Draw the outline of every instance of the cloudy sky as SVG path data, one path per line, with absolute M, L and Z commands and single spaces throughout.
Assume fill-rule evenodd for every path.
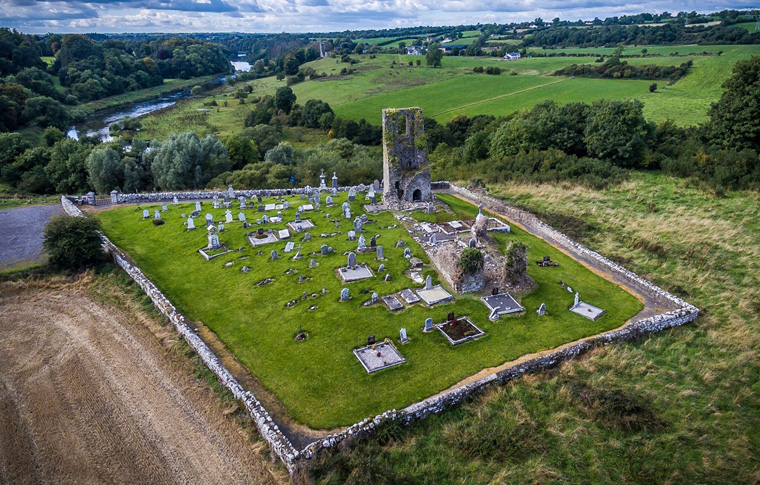
M 673 0 L 661 1 L 643 0 L 639 3 L 620 4 L 612 0 L 91 0 L 0 0 L 0 27 L 12 27 L 25 32 L 200 32 L 220 31 L 257 32 L 310 32 L 426 25 L 450 25 L 531 20 L 537 17 L 548 19 L 558 17 L 572 20 L 647 12 L 668 12 L 689 11 L 710 12 L 733 8 L 757 7 L 757 0 Z

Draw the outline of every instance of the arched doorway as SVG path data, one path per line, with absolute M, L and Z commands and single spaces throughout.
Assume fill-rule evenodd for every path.
M 421 201 L 421 190 L 419 189 L 415 189 L 413 192 L 412 197 L 412 201 L 414 202 Z

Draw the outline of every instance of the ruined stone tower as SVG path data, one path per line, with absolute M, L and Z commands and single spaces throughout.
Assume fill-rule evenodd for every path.
M 415 202 L 426 202 L 431 200 L 430 176 L 427 155 L 427 146 L 424 135 L 424 124 L 422 110 L 416 107 L 411 108 L 387 109 L 382 110 L 383 134 L 383 168 L 384 184 L 383 192 L 384 202 L 391 208 L 399 208 L 410 205 Z

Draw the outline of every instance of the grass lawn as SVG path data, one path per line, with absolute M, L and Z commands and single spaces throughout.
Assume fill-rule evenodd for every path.
M 455 302 L 427 309 L 417 305 L 393 314 L 382 304 L 372 307 L 361 306 L 375 290 L 380 296 L 416 285 L 402 273 L 408 265 L 395 241 L 408 241 L 412 254 L 427 260 L 423 252 L 402 227 L 379 229 L 397 222 L 389 212 L 370 217 L 378 221 L 364 226 L 367 237 L 378 233 L 388 261 L 384 263 L 393 280 L 385 283 L 378 276 L 343 286 L 333 272 L 347 261 L 343 253 L 356 247 L 345 235 L 353 223 L 342 218 L 338 229 L 320 213 L 307 213 L 317 227 L 311 231 L 312 241 L 302 243 L 304 259 L 292 262 L 282 251 L 283 242 L 261 247 L 262 256 L 248 244 L 240 223 L 229 224 L 220 239 L 230 247 L 244 249 L 206 262 L 196 251 L 207 243 L 201 217 L 197 231 L 183 231 L 180 212 L 190 213 L 194 204 L 181 204 L 164 213 L 165 225 L 156 227 L 135 207 L 121 207 L 98 214 L 107 235 L 131 256 L 187 317 L 206 324 L 282 403 L 294 419 L 316 429 L 350 424 L 391 408 L 399 408 L 429 396 L 486 367 L 495 366 L 519 356 L 618 327 L 641 309 L 641 303 L 627 292 L 595 274 L 544 242 L 515 227 L 512 235 L 496 235 L 500 247 L 513 238 L 529 243 L 530 262 L 548 254 L 561 265 L 557 268 L 539 268 L 531 264 L 528 270 L 539 286 L 521 300 L 528 310 L 524 316 L 508 318 L 496 323 L 488 321 L 486 308 L 475 295 L 458 296 Z M 406 327 L 412 342 L 398 347 L 409 363 L 368 376 L 350 350 L 364 344 L 368 335 L 396 340 L 401 327 Z M 487 334 L 481 339 L 453 348 L 441 334 L 420 332 L 426 316 L 442 322 L 449 311 L 467 316 Z M 594 323 L 567 310 L 574 297 L 558 284 L 561 279 L 578 290 L 584 300 L 606 308 L 607 314 Z M 475 217 L 476 207 L 444 195 L 458 217 Z M 325 243 L 334 247 L 335 255 L 314 256 L 319 266 L 308 269 L 309 255 Z M 378 268 L 374 253 L 357 254 L 357 261 Z M 286 302 L 300 297 L 303 292 L 320 294 L 287 309 Z M 352 300 L 339 304 L 339 294 L 342 287 L 350 288 Z M 301 325 L 310 337 L 302 343 L 292 339 Z M 545 301 L 550 314 L 539 318 L 534 310 Z M 293 199 L 293 207 L 284 213 L 285 221 L 292 220 L 299 201 Z M 342 230 L 342 235 L 322 239 L 318 234 Z M 271 249 L 280 250 L 280 258 L 273 262 L 268 260 Z M 258 281 L 272 277 L 275 282 L 256 287 Z M 352 203 L 352 213 L 360 214 L 359 201 Z M 219 221 L 225 210 L 210 210 Z M 246 210 L 249 220 L 257 218 L 257 211 Z M 322 210 L 337 215 L 339 206 Z M 240 270 L 245 264 L 253 270 L 244 274 Z M 298 275 L 312 279 L 298 284 Z M 340 205 L 346 196 L 342 193 L 335 202 Z M 437 275 L 427 265 L 425 274 Z M 284 274 L 292 267 L 298 274 Z M 235 261 L 231 267 L 223 267 L 227 261 Z

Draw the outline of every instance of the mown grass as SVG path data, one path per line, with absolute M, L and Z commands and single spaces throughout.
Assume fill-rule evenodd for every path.
M 380 296 L 416 285 L 403 274 L 408 265 L 395 241 L 407 240 L 413 254 L 426 260 L 423 252 L 402 227 L 379 229 L 397 222 L 389 212 L 370 217 L 378 221 L 365 226 L 367 237 L 378 233 L 388 261 L 384 262 L 393 281 L 385 282 L 379 277 L 343 285 L 333 272 L 347 261 L 343 253 L 357 246 L 345 238 L 352 222 L 341 218 L 338 229 L 320 213 L 308 213 L 317 228 L 311 231 L 312 241 L 302 242 L 304 259 L 295 262 L 282 252 L 284 242 L 261 247 L 261 256 L 246 242 L 241 223 L 228 224 L 220 239 L 236 251 L 206 263 L 196 251 L 207 243 L 203 227 L 193 232 L 183 231 L 180 212 L 190 213 L 194 205 L 182 203 L 163 215 L 167 224 L 156 227 L 135 207 L 123 207 L 98 214 L 106 234 L 132 257 L 189 319 L 201 321 L 217 334 L 231 352 L 281 401 L 293 419 L 318 429 L 346 425 L 388 409 L 399 408 L 434 394 L 481 370 L 530 353 L 617 327 L 641 309 L 641 303 L 621 288 L 601 278 L 541 240 L 515 228 L 512 235 L 495 236 L 501 248 L 513 238 L 528 243 L 531 262 L 549 254 L 561 267 L 548 269 L 529 265 L 529 273 L 539 286 L 521 299 L 527 314 L 493 323 L 487 319 L 487 310 L 475 294 L 458 296 L 456 301 L 429 309 L 417 305 L 393 314 L 381 303 L 373 307 L 361 306 L 375 290 Z M 364 344 L 368 335 L 396 340 L 401 327 L 406 327 L 412 342 L 399 347 L 408 364 L 368 376 L 350 350 Z M 427 316 L 442 322 L 449 311 L 468 316 L 487 333 L 482 339 L 452 348 L 441 334 L 424 334 L 420 331 Z M 574 297 L 558 284 L 561 279 L 577 289 L 586 301 L 605 307 L 607 314 L 594 323 L 567 310 Z M 475 216 L 475 207 L 447 196 L 457 217 Z M 324 242 L 334 247 L 335 255 L 314 257 L 320 266 L 308 269 L 309 260 Z M 303 292 L 319 294 L 287 309 L 286 302 L 299 298 Z M 378 270 L 374 254 L 365 253 L 356 258 Z M 352 300 L 339 304 L 339 294 L 342 287 L 349 287 Z M 301 325 L 310 337 L 304 342 L 296 342 L 293 338 Z M 550 316 L 538 317 L 534 309 L 546 302 Z M 293 200 L 293 208 L 285 212 L 285 220 L 292 220 L 298 200 Z M 278 261 L 268 261 L 272 248 L 281 252 Z M 338 230 L 344 234 L 325 239 L 318 235 Z M 271 277 L 276 280 L 267 286 L 255 286 L 258 281 Z M 223 210 L 210 210 L 217 220 L 223 219 Z M 352 202 L 352 213 L 360 213 L 361 203 Z M 257 217 L 256 211 L 246 210 L 249 220 Z M 424 273 L 439 278 L 429 265 Z M 240 272 L 244 264 L 252 269 L 247 273 Z M 337 215 L 339 207 L 324 210 Z M 298 284 L 299 275 L 311 279 Z M 284 274 L 290 268 L 298 270 L 296 274 Z M 346 200 L 342 193 L 336 203 Z
M 553 370 L 493 389 L 465 405 L 429 418 L 411 427 L 389 426 L 373 437 L 318 457 L 310 473 L 317 483 L 360 483 L 367 477 L 381 483 L 547 483 L 756 483 L 760 475 L 760 244 L 760 201 L 756 192 L 732 192 L 718 199 L 685 181 L 656 174 L 635 174 L 626 183 L 600 191 L 566 185 L 533 185 L 513 183 L 490 187 L 490 191 L 513 204 L 570 221 L 579 218 L 596 227 L 583 237 L 586 244 L 702 308 L 701 317 L 694 323 L 647 337 L 638 342 L 609 346 Z

